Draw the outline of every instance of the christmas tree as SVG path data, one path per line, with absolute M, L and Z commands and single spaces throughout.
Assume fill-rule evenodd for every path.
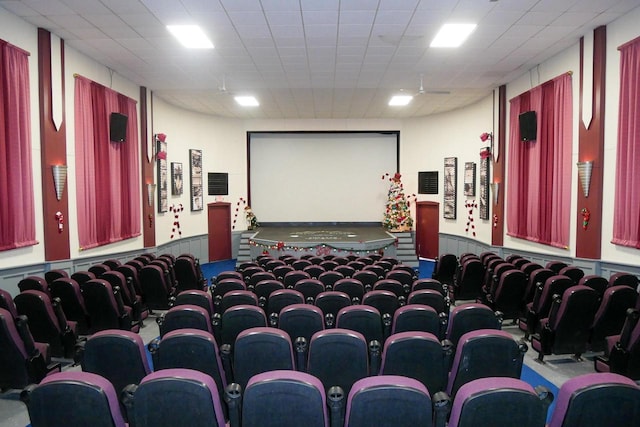
M 394 176 L 389 178 L 390 184 L 384 217 L 383 221 L 383 225 L 387 230 L 396 232 L 401 231 L 408 231 L 412 229 L 413 223 L 412 217 L 410 216 L 409 203 L 404 193 L 403 186 L 400 173 L 396 173 Z

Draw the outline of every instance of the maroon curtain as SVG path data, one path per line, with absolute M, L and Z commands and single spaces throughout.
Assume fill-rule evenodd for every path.
M 612 243 L 625 246 L 640 248 L 640 148 L 640 94 L 640 38 L 620 47 L 620 82 L 618 132 L 613 233 Z
M 135 101 L 110 89 L 79 76 L 75 80 L 75 132 L 78 229 L 80 248 L 87 249 L 134 237 L 141 234 L 141 210 L 138 129 L 136 103 Z M 123 114 L 128 117 L 125 142 L 110 142 L 109 121 L 111 112 Z
M 569 243 L 571 179 L 572 115 L 572 88 L 571 77 L 568 73 L 558 77 L 516 97 L 510 101 L 509 147 L 507 194 L 507 235 L 561 248 L 567 248 Z M 527 111 L 535 111 L 537 119 L 537 136 L 536 141 L 521 142 L 519 127 L 519 115 Z
M 30 99 L 28 55 L 25 51 L 0 40 L 0 167 L 2 171 L 0 175 L 0 251 L 37 244 L 35 233 L 35 212 L 33 186 L 31 146 Z

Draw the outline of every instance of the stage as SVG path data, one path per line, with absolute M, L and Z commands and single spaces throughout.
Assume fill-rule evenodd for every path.
M 342 256 L 353 254 L 360 256 L 365 256 L 370 253 L 383 253 L 388 256 L 396 256 L 397 238 L 379 225 L 375 226 L 365 225 L 312 225 L 262 226 L 248 239 L 251 250 L 251 256 L 254 260 L 259 254 L 268 253 L 275 257 L 288 254 L 298 257 L 305 254 L 322 255 L 332 254 Z

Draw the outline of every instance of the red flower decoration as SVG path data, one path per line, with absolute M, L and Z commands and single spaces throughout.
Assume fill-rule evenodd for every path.
M 480 138 L 483 143 L 484 142 L 488 140 L 492 140 L 493 135 L 490 133 L 485 132 L 480 135 Z

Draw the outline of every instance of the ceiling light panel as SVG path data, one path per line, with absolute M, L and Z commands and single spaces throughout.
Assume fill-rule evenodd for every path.
M 476 28 L 476 24 L 444 24 L 441 28 L 431 43 L 430 47 L 452 48 L 459 47 L 469 36 Z
M 201 49 L 210 49 L 215 48 L 213 44 L 199 26 L 195 25 L 167 25 L 167 28 L 172 35 L 174 35 L 182 45 L 188 48 Z

